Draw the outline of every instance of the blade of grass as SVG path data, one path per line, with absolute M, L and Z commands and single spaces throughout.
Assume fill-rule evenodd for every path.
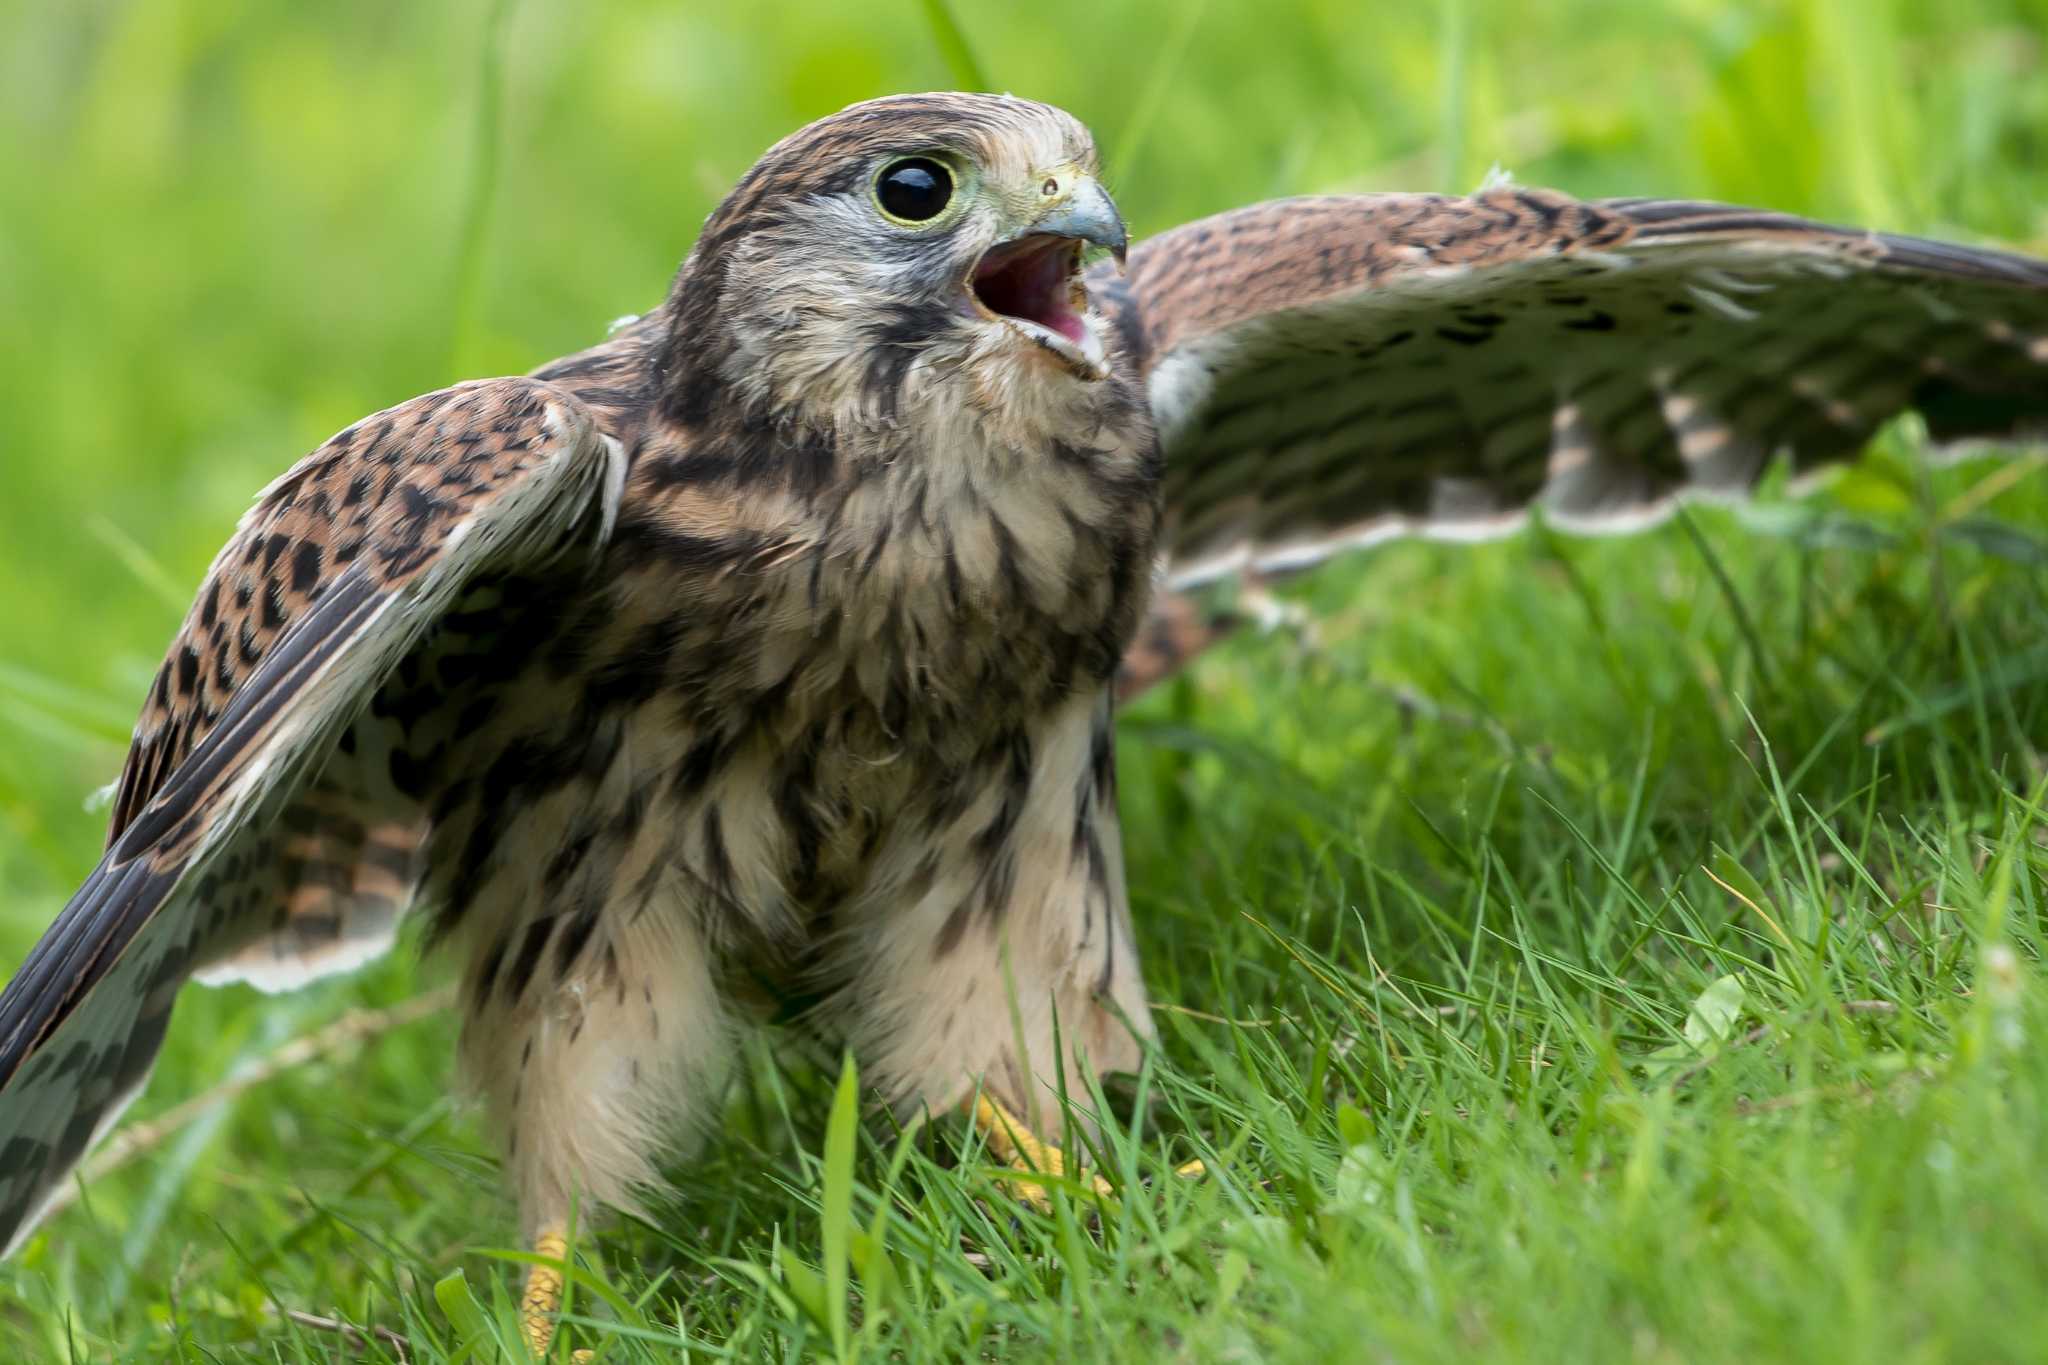
M 1132 176 L 1137 166 L 1139 154 L 1145 139 L 1170 93 L 1175 89 L 1175 82 L 1206 9 L 1207 0 L 1194 0 L 1179 7 L 1179 20 L 1172 35 L 1161 49 L 1141 94 L 1127 118 L 1108 165 L 1113 174 L 1122 177 Z
M 853 1168 L 858 1109 L 857 1065 L 849 1053 L 844 1060 L 828 1121 L 825 1146 L 821 1208 L 821 1252 L 823 1260 L 826 1305 L 835 1355 L 842 1362 L 851 1362 L 848 1327 L 849 1234 L 852 1222 Z
M 454 282 L 450 312 L 449 366 L 452 374 L 468 373 L 467 361 L 478 326 L 487 244 L 500 175 L 504 95 L 504 65 L 507 36 L 518 0 L 493 0 L 485 18 L 479 50 L 477 94 L 470 177 L 454 254 Z
M 953 80 L 963 91 L 985 92 L 995 90 L 947 0 L 920 0 L 922 12 Z

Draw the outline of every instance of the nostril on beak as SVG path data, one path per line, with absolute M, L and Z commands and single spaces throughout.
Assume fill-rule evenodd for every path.
M 1108 249 L 1121 265 L 1127 256 L 1128 240 L 1126 230 L 1113 202 L 1099 184 L 1090 178 L 1082 177 L 1067 187 L 1064 196 L 1042 216 L 1035 225 L 1036 231 L 1091 243 Z

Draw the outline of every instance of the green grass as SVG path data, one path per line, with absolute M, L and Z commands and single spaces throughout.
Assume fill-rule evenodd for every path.
M 2035 1359 L 2048 1335 L 2048 917 L 2048 483 L 2037 463 L 1924 468 L 1905 429 L 1827 491 L 1598 543 L 1533 532 L 1493 546 L 1392 545 L 1289 588 L 1317 611 L 1319 645 L 1246 639 L 1131 712 L 1121 747 L 1128 855 L 1162 1045 L 1144 1075 L 1111 1087 L 1100 1159 L 1128 1195 L 1101 1214 L 1063 1194 L 1045 1216 L 1003 1202 L 957 1119 L 903 1133 L 840 1099 L 840 1061 L 772 1038 L 754 1045 L 708 1146 L 657 1221 L 585 1238 L 571 1336 L 610 1359 L 1758 1360 Z M 1508 5 L 1154 5 L 574 6 L 546 0 L 430 6 L 18 0 L 0 16 L 0 961 L 16 961 L 93 860 L 104 816 L 89 811 L 187 592 L 253 490 L 358 414 L 465 374 L 525 370 L 655 299 L 713 199 L 781 132 L 857 97 L 974 79 L 1064 103 L 1097 129 L 1122 203 L 1140 230 L 1290 190 L 1470 187 L 1492 163 L 1575 192 L 1720 196 L 1892 228 L 2048 246 L 2048 4 L 2007 0 Z M 489 1360 L 512 1338 L 515 1224 L 469 1110 L 451 1094 L 451 1021 L 439 1014 L 285 1067 L 95 1182 L 0 1274 L 0 1358 L 342 1361 L 356 1348 L 293 1311 L 388 1328 L 422 1361 Z M 136 1118 L 157 1115 L 345 1013 L 407 1001 L 444 977 L 406 956 L 291 998 L 194 992 Z M 1209 1179 L 1164 1177 L 1198 1155 Z

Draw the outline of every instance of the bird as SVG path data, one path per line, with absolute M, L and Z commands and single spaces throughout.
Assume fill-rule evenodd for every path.
M 777 141 L 710 214 L 662 302 L 589 348 L 520 376 L 459 383 L 363 418 L 264 488 L 210 568 L 148 691 L 115 793 L 104 855 L 0 994 L 0 1243 L 17 1248 L 79 1161 L 142 1085 L 187 981 L 286 990 L 383 953 L 408 918 L 458 972 L 459 1054 L 537 1259 L 522 1302 L 529 1342 L 552 1341 L 568 1221 L 579 1207 L 643 1211 L 679 1145 L 706 1125 L 734 1036 L 794 1000 L 804 1027 L 848 1047 L 876 1096 L 906 1112 L 963 1112 L 1019 1170 L 1060 1171 L 1059 1098 L 1139 1063 L 1153 1034 L 1124 877 L 1113 740 L 1117 703 L 1179 669 L 1231 625 L 1201 595 L 1224 580 L 1268 581 L 1390 536 L 1497 537 L 1531 516 L 1585 532 L 1641 528 L 1689 497 L 1740 497 L 1781 462 L 1801 476 L 1855 458 L 1883 422 L 1914 410 L 1936 449 L 2038 439 L 2048 428 L 2048 261 L 1707 202 L 1585 199 L 1504 182 L 1467 196 L 1392 193 L 1283 199 L 1221 212 L 1132 245 L 1084 124 L 1057 107 L 1009 96 L 936 92 L 858 103 Z

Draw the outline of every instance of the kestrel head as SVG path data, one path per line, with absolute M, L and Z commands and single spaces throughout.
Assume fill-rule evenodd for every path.
M 1083 253 L 1092 246 L 1123 256 L 1127 238 L 1119 213 L 1098 181 L 1094 142 L 1082 124 L 1055 107 L 1005 96 L 934 94 L 893 97 L 856 105 L 801 129 L 772 147 L 710 217 L 673 297 L 674 415 L 701 418 L 722 393 L 818 425 L 887 424 L 898 420 L 905 385 L 965 376 L 990 402 L 1023 401 L 1102 380 L 1109 373 L 1101 320 L 1091 312 L 1080 274 Z

